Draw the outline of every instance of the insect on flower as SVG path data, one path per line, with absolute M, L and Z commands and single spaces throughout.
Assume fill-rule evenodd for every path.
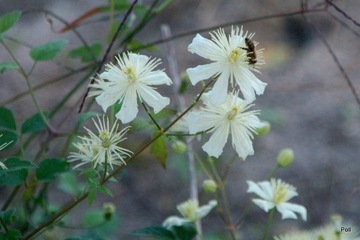
M 246 47 L 242 47 L 240 48 L 247 51 L 247 53 L 248 61 L 249 65 L 253 65 L 254 66 L 257 62 L 257 60 L 255 46 L 254 42 L 249 38 L 245 38 L 245 41 Z

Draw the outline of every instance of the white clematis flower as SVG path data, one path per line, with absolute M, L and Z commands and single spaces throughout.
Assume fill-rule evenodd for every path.
M 194 222 L 204 217 L 209 214 L 209 213 L 213 208 L 217 206 L 217 202 L 216 200 L 212 200 L 207 204 L 200 207 L 198 201 L 193 199 L 190 199 L 178 205 L 177 208 L 183 217 L 173 216 L 168 217 L 162 224 L 165 228 L 169 229 L 173 226 L 180 226 L 187 223 L 192 222 Z
M 208 131 L 213 133 L 208 142 L 202 147 L 210 156 L 219 157 L 227 141 L 229 133 L 231 134 L 233 146 L 240 157 L 245 160 L 248 155 L 253 155 L 254 153 L 252 142 L 253 134 L 257 128 L 261 128 L 263 124 L 256 115 L 260 112 L 258 110 L 248 111 L 247 110 L 254 105 L 238 97 L 234 94 L 228 94 L 225 103 L 218 105 L 214 105 L 210 100 L 208 94 L 204 94 L 202 98 L 205 105 L 206 106 L 197 111 L 190 112 L 188 117 L 189 129 L 190 133 L 193 134 L 204 131 Z
M 279 179 L 272 179 L 269 181 L 264 181 L 257 183 L 251 181 L 247 181 L 248 185 L 247 193 L 253 193 L 257 194 L 260 198 L 253 199 L 254 203 L 267 212 L 275 207 L 281 214 L 283 219 L 290 218 L 297 219 L 296 213 L 300 214 L 303 220 L 306 221 L 307 217 L 307 212 L 304 206 L 287 202 L 292 198 L 298 195 L 295 187 L 291 185 L 286 183 Z
M 251 102 L 255 99 L 255 94 L 262 95 L 267 84 L 259 80 L 251 71 L 259 72 L 256 68 L 260 65 L 264 64 L 262 57 L 262 53 L 263 49 L 256 50 L 257 42 L 251 41 L 254 34 L 243 34 L 243 30 L 238 28 L 233 27 L 230 34 L 227 39 L 223 28 L 221 28 L 211 34 L 211 40 L 205 38 L 198 34 L 196 36 L 188 47 L 189 51 L 209 60 L 213 61 L 212 63 L 198 66 L 194 68 L 187 69 L 187 73 L 193 85 L 202 80 L 208 79 L 212 77 L 218 77 L 211 92 L 211 101 L 215 104 L 221 104 L 225 102 L 229 80 L 232 87 L 235 81 L 242 93 L 244 98 Z M 254 46 L 252 50 L 246 44 Z
M 83 141 L 76 143 L 72 144 L 78 149 L 78 152 L 71 152 L 69 156 L 69 162 L 78 161 L 82 161 L 73 168 L 89 163 L 93 164 L 93 169 L 100 165 L 108 164 L 112 169 L 114 165 L 121 165 L 126 164 L 124 158 L 131 156 L 132 152 L 129 150 L 118 146 L 118 144 L 126 139 L 123 135 L 129 130 L 129 126 L 119 131 L 119 126 L 116 121 L 110 129 L 109 120 L 103 116 L 102 120 L 97 116 L 98 124 L 93 120 L 95 126 L 97 130 L 97 134 L 86 128 L 88 135 L 79 138 Z
M 147 56 L 128 52 L 116 57 L 117 65 L 110 63 L 105 65 L 105 71 L 99 75 L 99 78 L 90 86 L 97 89 L 92 91 L 91 91 L 89 96 L 97 96 L 96 100 L 106 113 L 107 108 L 117 102 L 122 104 L 120 111 L 115 116 L 124 123 L 127 123 L 133 120 L 136 116 L 138 112 L 138 106 L 137 99 L 146 103 L 153 108 L 155 113 L 157 113 L 170 103 L 169 98 L 161 96 L 152 86 L 160 85 L 164 84 L 168 85 L 172 84 L 171 79 L 161 70 L 153 70 L 161 63 L 160 59 L 151 59 Z

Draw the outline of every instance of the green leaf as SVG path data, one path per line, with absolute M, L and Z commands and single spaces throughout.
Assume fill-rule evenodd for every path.
M 70 169 L 70 165 L 66 160 L 55 158 L 48 158 L 50 159 L 46 159 L 41 162 L 36 170 L 36 176 L 38 180 L 46 182 L 50 182 L 54 180 L 55 180 L 56 175 L 67 171 Z
M 0 74 L 5 73 L 3 72 L 14 70 L 19 69 L 19 67 L 16 63 L 10 62 L 1 62 L 0 65 Z
M 176 240 L 176 239 L 172 232 L 165 228 L 160 226 L 152 226 L 136 230 L 131 233 L 133 235 L 148 237 L 155 238 L 153 239 L 170 240 Z
M 6 147 L 1 149 L 2 150 L 10 148 L 17 142 L 18 138 L 17 134 L 11 131 L 5 130 L 0 130 L 0 146 L 6 145 Z
M 4 15 L 0 18 L 0 34 L 4 33 L 12 27 L 19 19 L 21 15 L 21 12 L 19 11 L 14 11 L 9 13 L 8 13 Z
M 15 218 L 14 213 L 15 213 L 15 209 L 13 208 L 9 209 L 8 209 L 4 211 L 0 211 L 0 217 L 3 221 L 3 222 L 7 224 L 7 225 L 12 223 Z
M 23 183 L 26 179 L 28 173 L 28 169 L 32 168 L 35 166 L 30 162 L 17 157 L 13 157 L 5 160 L 3 162 L 8 169 L 4 169 L 0 168 L 0 185 L 18 185 Z
M 25 121 L 22 126 L 21 129 L 21 133 L 38 132 L 43 130 L 46 129 L 46 124 L 40 114 L 41 113 L 38 113 L 34 115 L 26 120 Z M 48 113 L 44 112 L 46 119 L 50 119 L 48 117 Z
M 78 48 L 76 48 L 70 51 L 68 55 L 71 58 L 81 58 L 79 59 L 83 62 L 90 62 L 94 61 L 100 56 L 101 50 L 101 46 L 99 43 L 95 43 L 87 47 L 86 46 L 82 46 Z
M 163 168 L 166 168 L 166 161 L 168 154 L 168 152 L 166 146 L 166 138 L 164 135 L 160 137 L 153 143 L 152 144 L 150 148 L 150 152 L 154 155 L 157 161 L 161 164 Z M 154 138 L 158 133 L 156 131 L 153 135 Z
M 49 42 L 45 44 L 35 47 L 30 50 L 30 56 L 36 61 L 45 61 L 53 59 L 61 50 L 65 45 L 69 41 L 65 40 L 59 40 L 57 41 Z
M 15 119 L 11 110 L 7 108 L 3 107 L 0 107 L 0 117 L 1 115 L 0 122 L 0 127 L 9 129 L 14 130 L 16 130 L 16 124 Z
M 113 195 L 110 189 L 102 185 L 103 186 L 99 186 L 99 191 L 103 193 L 112 197 L 113 197 Z
M 82 126 L 84 123 L 85 122 L 90 118 L 97 117 L 95 116 L 100 115 L 96 112 L 84 112 L 86 113 L 82 113 L 79 118 L 76 125 L 77 128 L 81 128 L 79 127 Z
M 88 202 L 88 204 L 91 205 L 95 199 L 97 192 L 97 187 L 92 187 L 89 189 L 88 198 L 87 196 Z
M 196 228 L 195 227 L 193 223 L 187 223 L 189 224 L 184 224 L 180 226 L 173 226 L 172 229 L 173 230 L 176 237 L 176 239 L 181 240 L 191 240 L 195 238 L 197 234 Z
M 5 233 L 0 233 L 0 240 L 17 240 L 21 239 L 21 235 L 20 231 L 19 231 L 15 229 L 7 229 L 9 230 Z

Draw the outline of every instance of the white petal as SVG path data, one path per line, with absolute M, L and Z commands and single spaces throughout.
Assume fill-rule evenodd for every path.
M 215 62 L 213 63 L 206 64 L 204 65 L 200 65 L 194 68 L 188 68 L 186 71 L 192 84 L 194 85 L 199 81 L 208 79 L 216 74 L 221 71 L 221 68 L 219 67 L 219 63 Z
M 272 189 L 270 183 L 267 181 L 256 183 L 252 181 L 247 181 L 248 185 L 248 188 L 247 192 L 250 193 L 254 193 L 258 195 L 260 197 L 268 201 L 272 199 Z
M 210 138 L 207 143 L 202 146 L 203 150 L 207 152 L 210 156 L 219 157 L 222 152 L 225 145 L 227 141 L 229 132 L 229 128 L 228 124 L 224 124 L 222 125 L 221 125 L 216 129 L 215 130 Z
M 160 85 L 164 84 L 168 85 L 172 84 L 172 82 L 170 78 L 162 71 L 158 70 L 159 71 L 155 71 L 147 73 L 146 75 L 141 77 L 138 81 L 143 83 L 147 85 Z
M 242 68 L 237 68 L 234 72 L 235 79 L 240 88 L 242 93 L 244 97 L 247 101 L 251 102 L 255 100 L 255 92 L 259 95 L 263 94 L 264 91 L 267 84 L 261 81 L 249 70 L 245 68 L 241 67 Z
M 196 219 L 200 219 L 204 217 L 209 214 L 209 213 L 213 208 L 217 206 L 217 202 L 216 200 L 212 200 L 206 205 L 204 205 L 197 209 L 196 214 Z
M 189 131 L 192 135 L 193 134 L 200 132 L 205 131 L 217 125 L 220 120 L 219 117 L 222 117 L 211 113 L 199 111 L 194 111 L 189 113 L 188 117 Z
M 251 132 L 245 127 L 241 125 L 236 125 L 236 121 L 234 125 L 234 123 L 231 125 L 232 143 L 238 155 L 244 160 L 245 160 L 248 155 L 253 155 L 254 153 L 252 142 L 250 138 L 249 133 L 251 136 Z
M 252 201 L 258 206 L 262 209 L 267 212 L 271 209 L 275 207 L 274 203 L 272 202 L 267 201 L 262 199 L 253 199 Z
M 295 219 L 297 219 L 297 217 L 295 214 L 295 212 L 300 214 L 301 215 L 303 220 L 306 221 L 307 217 L 307 213 L 306 208 L 300 205 L 286 202 L 283 203 L 277 206 L 278 211 L 282 214 L 282 219 L 290 218 Z
M 198 55 L 204 58 L 209 59 L 215 61 L 219 56 L 220 55 L 218 54 L 223 55 L 223 53 L 219 46 L 217 45 L 212 41 L 203 37 L 199 34 L 197 34 L 190 45 L 188 47 L 188 51 L 189 51 Z
M 185 223 L 191 222 L 187 219 L 178 217 L 179 216 L 171 216 L 167 218 L 162 224 L 162 226 L 168 229 L 171 229 L 172 226 L 180 226 L 184 224 Z
M 225 71 L 221 73 L 215 83 L 212 90 L 210 91 L 209 96 L 211 100 L 211 101 L 214 105 L 218 105 L 223 104 L 226 100 L 227 93 L 228 89 L 229 77 L 229 72 L 227 71 Z
M 144 101 L 145 102 L 154 109 L 154 112 L 157 113 L 160 111 L 170 103 L 170 99 L 166 97 L 162 97 L 160 94 L 150 87 L 143 85 L 138 84 L 138 93 L 139 95 Z
M 137 98 L 136 89 L 133 87 L 129 87 L 127 92 L 122 103 L 122 105 L 120 111 L 114 116 L 119 119 L 124 123 L 127 123 L 133 120 L 136 116 L 138 112 Z

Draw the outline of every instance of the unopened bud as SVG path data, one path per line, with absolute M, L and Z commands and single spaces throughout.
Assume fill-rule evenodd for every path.
M 217 185 L 215 181 L 210 179 L 206 180 L 204 180 L 202 185 L 202 189 L 203 188 L 205 192 L 209 193 L 213 193 L 216 192 L 217 188 Z
M 278 166 L 284 168 L 290 165 L 294 160 L 294 155 L 293 150 L 289 148 L 285 148 L 280 151 L 277 157 L 277 162 Z
M 116 210 L 116 208 L 114 204 L 112 203 L 105 203 L 103 206 L 104 215 L 104 219 L 107 221 L 111 220 L 112 217 Z
M 187 147 L 185 143 L 182 141 L 178 140 L 174 142 L 173 142 L 171 146 L 175 153 L 182 154 L 186 152 L 187 151 Z
M 263 126 L 257 129 L 256 130 L 257 135 L 262 136 L 266 135 L 271 129 L 271 127 L 270 123 L 266 121 L 262 121 L 263 125 Z

